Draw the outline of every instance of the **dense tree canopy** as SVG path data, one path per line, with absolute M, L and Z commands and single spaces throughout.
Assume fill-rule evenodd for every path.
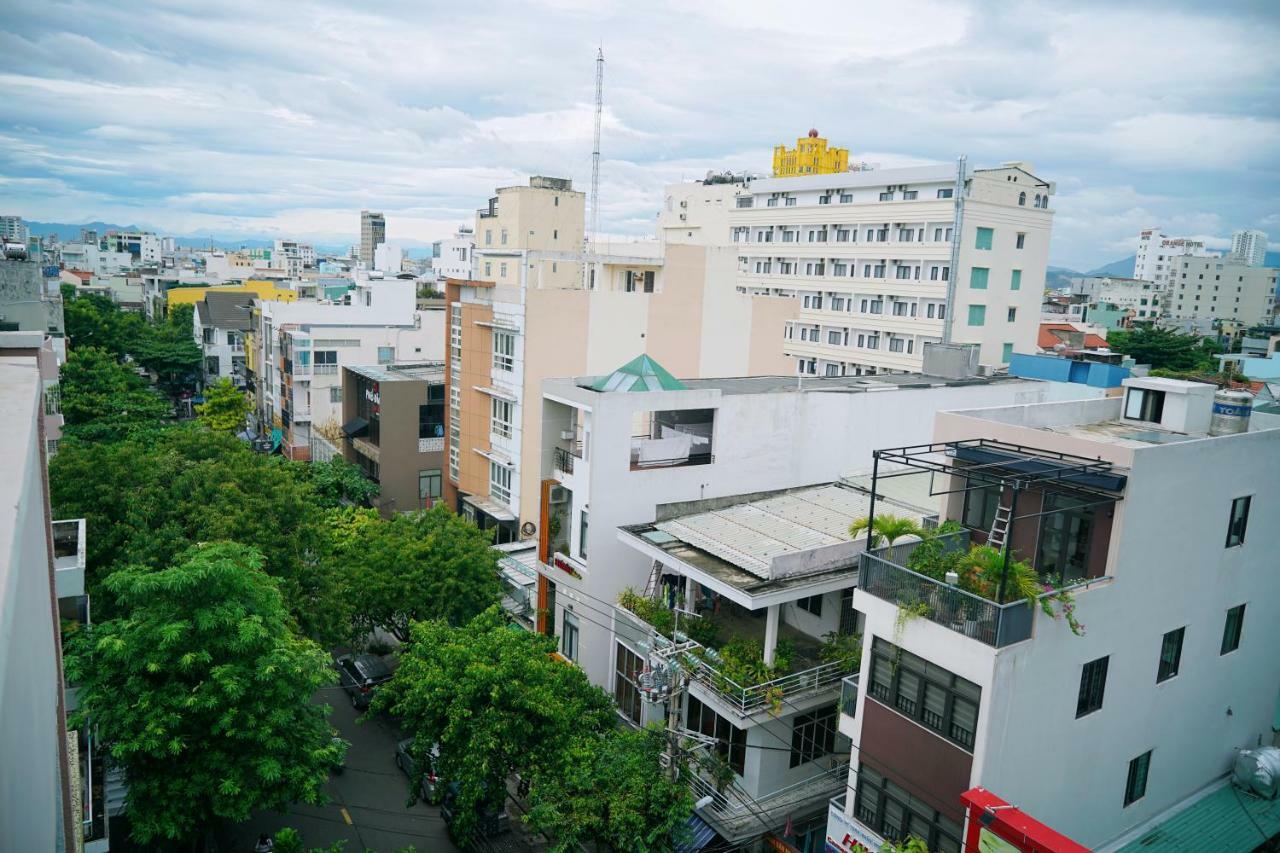
M 354 521 L 335 538 L 332 556 L 348 586 L 348 596 L 355 613 L 357 631 L 364 634 L 377 627 L 407 642 L 412 621 L 439 619 L 454 625 L 464 624 L 496 602 L 499 593 L 497 554 L 490 546 L 490 536 L 452 512 L 442 503 L 428 510 L 398 515 L 379 522 L 372 510 L 351 517 Z
M 114 441 L 153 428 L 173 415 L 170 403 L 154 392 L 146 381 L 125 365 L 109 349 L 87 346 L 73 349 L 60 371 L 61 403 L 67 426 L 67 434 L 92 440 Z
M 1181 371 L 1205 370 L 1212 372 L 1219 368 L 1215 356 L 1223 351 L 1216 341 L 1167 329 L 1151 326 L 1139 326 L 1129 330 L 1111 331 L 1108 336 L 1108 347 L 1131 357 L 1139 364 L 1148 364 L 1154 369 Z
M 204 392 L 205 401 L 195 407 L 200 421 L 215 432 L 237 433 L 244 429 L 246 417 L 251 407 L 249 399 L 245 393 L 234 386 L 230 380 L 224 378 L 206 388 Z
M 68 678 L 80 685 L 82 714 L 90 714 L 102 743 L 129 780 L 127 808 L 134 837 L 139 841 L 196 839 L 214 818 L 246 820 L 254 810 L 321 801 L 328 770 L 342 757 L 326 720 L 327 708 L 311 701 L 316 690 L 332 680 L 327 657 L 317 645 L 294 634 L 277 583 L 262 571 L 262 556 L 247 546 L 226 543 L 192 547 L 167 568 L 130 567 L 117 571 L 104 583 L 122 615 L 75 633 L 67 660 Z
M 346 504 L 360 506 L 367 505 L 379 492 L 378 484 L 367 478 L 358 466 L 353 465 L 336 456 L 326 461 L 312 463 L 305 467 L 312 486 L 321 505 L 327 507 L 335 507 Z

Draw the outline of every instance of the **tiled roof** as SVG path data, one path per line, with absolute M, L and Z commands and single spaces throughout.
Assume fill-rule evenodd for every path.
M 1038 347 L 1043 350 L 1051 350 L 1056 346 L 1067 342 L 1068 333 L 1077 332 L 1076 327 L 1069 323 L 1043 323 L 1039 325 Z M 1090 349 L 1107 348 L 1108 346 L 1106 339 L 1092 333 L 1085 333 L 1083 346 Z

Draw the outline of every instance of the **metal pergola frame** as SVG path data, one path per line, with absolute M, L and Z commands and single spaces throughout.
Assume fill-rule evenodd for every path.
M 1003 544 L 1004 564 L 997 598 L 1003 601 L 1011 556 L 1010 540 L 1015 521 L 1064 512 L 1066 508 L 1016 515 L 1020 491 L 1035 487 L 1052 486 L 1057 491 L 1089 499 L 1073 508 L 1111 503 L 1123 499 L 1120 492 L 1073 482 L 1068 477 L 1115 474 L 1115 466 L 1111 462 L 990 439 L 981 438 L 922 444 L 873 451 L 873 467 L 868 515 L 867 538 L 868 548 L 873 541 L 878 481 L 925 471 L 966 478 L 964 488 L 935 491 L 930 484 L 930 495 L 948 495 L 991 486 L 1011 489 L 1009 535 Z M 953 462 L 927 458 L 940 453 L 952 460 L 964 447 L 1017 457 L 957 467 Z M 1018 462 L 1034 462 L 1046 466 L 1034 471 L 1016 471 L 1009 468 Z M 903 466 L 904 470 L 881 474 L 879 469 L 881 460 Z

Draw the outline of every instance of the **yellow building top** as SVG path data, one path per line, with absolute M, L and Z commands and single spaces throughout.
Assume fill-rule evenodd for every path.
M 798 138 L 795 149 L 788 149 L 784 144 L 774 147 L 773 164 L 773 177 L 787 177 L 816 174 L 833 174 L 847 171 L 849 152 L 847 148 L 828 148 L 828 140 L 819 136 L 817 129 L 811 129 L 806 137 Z
M 241 284 L 185 287 L 176 287 L 167 291 L 166 296 L 169 305 L 193 305 L 203 299 L 206 293 L 211 291 L 220 292 L 252 292 L 261 301 L 293 302 L 297 300 L 297 292 L 288 288 L 278 286 L 275 282 L 264 280 L 247 280 Z

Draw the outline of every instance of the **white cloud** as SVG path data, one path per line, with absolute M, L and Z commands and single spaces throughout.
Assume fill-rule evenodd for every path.
M 305 8 L 240 0 L 158 0 L 122 5 L 46 0 L 39 16 L 10 16 L 0 23 L 0 85 L 9 95 L 0 125 L 0 183 L 9 206 L 34 220 L 121 219 L 179 232 L 278 233 L 334 242 L 354 241 L 361 207 L 383 209 L 396 239 L 425 241 L 446 235 L 499 187 L 539 171 L 589 181 L 596 45 L 606 54 L 601 226 L 611 234 L 649 233 L 664 183 L 727 168 L 765 171 L 772 147 L 816 126 L 857 158 L 886 166 L 949 161 L 962 152 L 979 164 L 1022 158 L 1059 184 L 1052 262 L 1092 267 L 1127 252 L 1141 227 L 1210 235 L 1278 221 L 1273 153 L 1280 147 L 1275 19 L 1227 2 L 1202 11 L 1193 4 L 1129 5 L 1014 0 L 915 0 L 792 7 L 769 0 L 710 0 L 703 4 L 499 0 L 485 8 L 394 0 L 363 8 L 338 0 L 317 0 Z

